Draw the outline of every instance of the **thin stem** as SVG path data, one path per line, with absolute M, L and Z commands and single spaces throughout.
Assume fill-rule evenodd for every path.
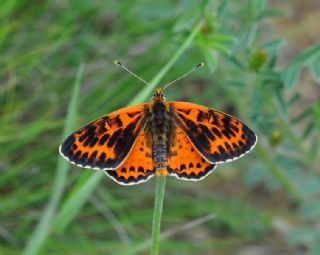
M 161 217 L 162 213 L 164 196 L 165 190 L 166 176 L 157 176 L 156 179 L 155 200 L 155 204 L 153 217 L 152 230 L 152 240 L 151 255 L 158 255 L 159 253 L 159 241 L 160 231 Z

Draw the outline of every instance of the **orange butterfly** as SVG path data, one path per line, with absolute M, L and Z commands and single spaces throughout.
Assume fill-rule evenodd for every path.
M 203 106 L 187 102 L 179 102 L 175 101 L 167 102 L 161 88 L 156 88 L 151 102 L 125 107 L 97 119 L 76 131 L 67 138 L 59 148 L 61 155 L 70 162 L 81 167 L 102 170 L 116 182 L 123 185 L 132 185 L 144 182 L 154 176 L 169 175 L 174 176 L 179 179 L 196 181 L 204 178 L 212 172 L 218 164 L 228 162 L 240 158 L 251 150 L 257 142 L 257 136 L 249 127 L 239 120 L 222 112 Z M 119 62 L 115 63 L 132 73 Z M 203 64 L 198 64 L 196 68 L 203 66 Z

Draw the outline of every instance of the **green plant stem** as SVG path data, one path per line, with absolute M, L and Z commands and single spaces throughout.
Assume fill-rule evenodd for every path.
M 163 207 L 163 203 L 165 190 L 166 176 L 157 176 L 156 179 L 155 198 L 155 202 L 153 218 L 152 227 L 152 240 L 151 255 L 158 255 L 159 253 L 159 240 L 160 232 L 161 218 Z

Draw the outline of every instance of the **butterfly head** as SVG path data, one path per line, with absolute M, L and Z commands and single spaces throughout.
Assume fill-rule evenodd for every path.
M 160 101 L 166 101 L 166 98 L 164 94 L 163 93 L 161 88 L 156 88 L 153 94 L 152 99 L 153 102 Z

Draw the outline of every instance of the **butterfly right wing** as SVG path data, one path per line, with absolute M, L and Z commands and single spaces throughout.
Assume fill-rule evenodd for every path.
M 147 104 L 138 104 L 115 111 L 96 120 L 81 128 L 69 136 L 62 144 L 59 149 L 62 156 L 72 163 L 78 166 L 88 168 L 105 170 L 110 169 L 114 169 L 120 166 L 128 156 L 134 144 L 136 139 L 140 132 L 144 123 L 144 114 Z
M 173 101 L 169 103 L 173 113 L 172 113 L 178 124 L 187 135 L 200 154 L 209 162 L 213 164 L 228 162 L 241 157 L 253 149 L 257 141 L 257 137 L 253 131 L 245 124 L 239 120 L 231 116 L 207 107 L 187 102 L 179 102 Z
M 196 181 L 204 179 L 208 175 L 216 168 L 216 165 L 210 163 L 201 156 L 184 131 L 179 127 L 177 127 L 175 132 L 176 134 L 176 140 L 171 149 L 171 154 L 168 160 L 168 170 L 170 175 L 174 176 L 179 179 L 185 180 Z

